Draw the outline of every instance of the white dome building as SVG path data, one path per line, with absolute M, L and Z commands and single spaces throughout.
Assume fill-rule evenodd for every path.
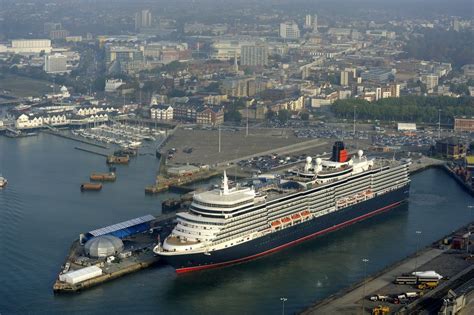
M 98 258 L 105 257 L 118 254 L 123 251 L 124 245 L 121 239 L 117 237 L 110 235 L 104 235 L 95 237 L 86 242 L 84 246 L 85 254 L 90 257 Z

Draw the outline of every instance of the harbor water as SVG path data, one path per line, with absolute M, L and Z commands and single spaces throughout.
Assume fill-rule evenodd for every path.
M 413 176 L 409 203 L 365 221 L 257 260 L 229 267 L 181 275 L 177 275 L 171 267 L 159 266 L 138 272 L 77 294 L 65 295 L 53 295 L 52 286 L 71 243 L 81 233 L 100 227 L 147 214 L 160 214 L 161 201 L 177 195 L 168 193 L 148 197 L 144 193 L 144 187 L 154 181 L 158 162 L 153 154 L 140 155 L 127 166 L 117 166 L 117 182 L 105 183 L 102 191 L 82 193 L 79 188 L 82 182 L 88 182 L 89 173 L 106 171 L 105 158 L 85 152 L 74 150 L 75 142 L 46 134 L 34 137 L 14 139 L 0 137 L 0 172 L 10 181 L 6 189 L 0 191 L 0 314 L 102 313 L 106 310 L 112 313 L 207 314 L 276 314 L 282 311 L 281 297 L 287 298 L 285 305 L 287 314 L 296 312 L 362 279 L 364 275 L 363 257 L 369 259 L 366 268 L 368 274 L 376 272 L 438 239 L 474 219 L 473 210 L 468 208 L 474 201 L 443 170 L 429 169 Z

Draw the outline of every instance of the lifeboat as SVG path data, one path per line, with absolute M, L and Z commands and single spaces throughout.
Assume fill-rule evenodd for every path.
M 271 223 L 272 228 L 273 227 L 277 227 L 281 225 L 281 222 L 278 220 L 274 221 Z
M 294 213 L 296 214 L 291 215 L 291 219 L 293 220 L 297 220 L 301 219 L 301 217 L 298 213 Z
M 311 211 L 305 210 L 300 213 L 301 215 L 301 216 L 305 217 L 310 216 L 311 213 L 309 212 Z
M 291 221 L 291 219 L 289 217 L 285 217 L 281 219 L 281 222 L 284 224 L 292 222 Z

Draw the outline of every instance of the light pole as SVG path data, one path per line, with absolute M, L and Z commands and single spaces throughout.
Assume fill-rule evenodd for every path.
M 369 259 L 365 258 L 363 258 L 362 261 L 364 263 L 363 265 L 364 271 L 363 284 L 363 288 L 362 305 L 362 314 L 364 314 L 365 305 L 366 287 L 365 288 L 366 282 L 366 266 L 369 261 Z
M 418 254 L 419 248 L 420 236 L 422 232 L 418 230 L 417 229 L 416 233 L 418 237 L 417 238 L 417 244 L 415 256 L 415 268 L 414 272 L 418 271 L 417 270 L 417 266 L 418 268 L 417 264 Z
M 283 297 L 281 297 L 280 300 L 282 303 L 282 315 L 286 314 L 285 313 L 285 303 L 287 300 L 287 298 Z
M 468 226 L 468 236 L 466 248 L 468 255 L 469 253 L 470 238 L 471 232 L 471 225 L 473 221 L 472 215 L 473 213 L 474 205 L 469 205 L 467 206 L 470 210 L 471 208 L 471 216 L 470 221 L 471 221 L 469 225 Z

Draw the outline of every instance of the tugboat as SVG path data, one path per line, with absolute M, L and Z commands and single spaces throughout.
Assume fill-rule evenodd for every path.
M 0 189 L 5 187 L 6 186 L 8 182 L 7 179 L 0 175 Z

